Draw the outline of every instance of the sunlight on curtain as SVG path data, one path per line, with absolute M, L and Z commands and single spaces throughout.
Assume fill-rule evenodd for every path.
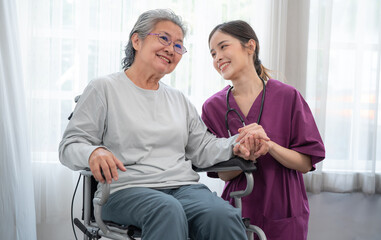
M 26 135 L 28 118 L 27 117 L 25 101 L 25 94 L 23 82 L 23 73 L 20 68 L 22 64 L 20 48 L 19 25 L 17 14 L 17 4 L 13 1 L 0 1 L 0 239 L 25 240 L 36 240 L 35 202 L 33 197 L 34 193 L 32 180 L 33 178 L 31 169 L 30 144 Z
M 68 122 L 67 118 L 75 106 L 73 99 L 77 95 L 81 94 L 86 85 L 95 77 L 121 70 L 121 60 L 124 56 L 124 48 L 128 40 L 128 35 L 138 16 L 144 11 L 155 8 L 170 8 L 182 17 L 188 24 L 189 31 L 184 43 L 188 50 L 173 73 L 165 77 L 163 81 L 185 93 L 200 111 L 202 103 L 210 96 L 224 87 L 228 83 L 222 79 L 213 68 L 207 40 L 209 33 L 214 26 L 224 21 L 240 19 L 248 21 L 256 31 L 261 43 L 261 59 L 265 66 L 276 71 L 274 75 L 281 72 L 284 54 L 279 52 L 284 46 L 284 38 L 285 30 L 280 30 L 285 14 L 286 5 L 277 6 L 276 1 L 224 0 L 205 1 L 201 0 L 188 1 L 172 0 L 123 1 L 119 0 L 94 0 L 74 1 L 18 0 L 22 3 L 20 10 L 21 20 L 24 24 L 21 31 L 23 42 L 23 57 L 25 61 L 26 84 L 27 91 L 31 141 L 37 220 L 38 224 L 53 224 L 62 221 L 69 221 L 71 197 L 78 174 L 62 166 L 58 160 L 58 145 L 64 130 Z M 202 175 L 200 180 L 219 193 L 222 191 L 222 181 L 210 179 Z M 75 213 L 80 214 L 80 199 L 75 206 Z
M 344 192 L 361 191 L 365 193 L 381 193 L 381 153 L 380 146 L 381 142 L 380 89 L 381 67 L 381 2 L 377 0 L 358 1 L 352 0 L 311 0 L 309 48 L 308 59 L 307 98 L 315 116 L 326 146 L 326 158 L 316 173 L 308 174 L 307 186 L 313 191 L 325 191 Z

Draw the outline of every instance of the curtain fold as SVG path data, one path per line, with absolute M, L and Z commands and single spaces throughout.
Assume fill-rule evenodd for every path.
M 36 235 L 34 195 L 30 153 L 30 149 L 27 134 L 27 116 L 26 111 L 21 56 L 20 51 L 17 12 L 15 1 L 0 1 L 0 121 L 0 186 L 1 191 L 0 196 L 0 239 L 24 240 L 36 239 Z

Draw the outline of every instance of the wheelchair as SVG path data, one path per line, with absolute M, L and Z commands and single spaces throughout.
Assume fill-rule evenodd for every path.
M 99 198 L 94 196 L 98 183 L 92 175 L 91 171 L 88 169 L 80 171 L 80 175 L 84 177 L 83 186 L 83 199 L 82 218 L 83 222 L 76 218 L 74 219 L 74 223 L 84 234 L 84 240 L 100 239 L 101 237 L 105 237 L 109 239 L 122 240 L 131 240 L 140 239 L 142 230 L 134 226 L 129 226 L 121 225 L 111 222 L 104 222 L 101 217 L 102 207 L 108 200 L 110 193 L 110 185 L 106 183 L 101 184 L 101 193 Z M 250 194 L 254 186 L 254 181 L 252 173 L 257 169 L 253 161 L 247 161 L 237 157 L 235 157 L 227 161 L 220 163 L 208 168 L 193 168 L 197 172 L 215 172 L 237 170 L 241 170 L 245 173 L 247 181 L 246 189 L 230 193 L 230 195 L 235 201 L 236 208 L 242 208 L 241 198 Z M 242 220 L 246 227 L 247 236 L 249 240 L 254 240 L 254 234 L 256 234 L 260 240 L 267 240 L 266 236 L 262 229 L 257 226 L 250 224 L 250 219 L 244 217 Z

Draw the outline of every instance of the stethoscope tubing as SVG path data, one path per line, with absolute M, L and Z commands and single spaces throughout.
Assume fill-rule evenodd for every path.
M 232 85 L 228 90 L 226 96 L 226 100 L 227 110 L 225 114 L 225 125 L 229 135 L 230 138 L 231 136 L 231 132 L 229 126 L 228 120 L 228 116 L 230 112 L 234 112 L 239 118 L 243 125 L 244 126 L 246 126 L 242 116 L 239 113 L 236 109 L 230 107 L 229 100 L 230 93 L 231 91 L 234 87 Z M 260 77 L 261 80 L 263 84 L 263 92 L 261 101 L 261 105 L 260 110 L 257 121 L 257 123 L 258 125 L 261 119 L 263 110 L 264 102 L 266 91 L 266 85 L 264 80 Z

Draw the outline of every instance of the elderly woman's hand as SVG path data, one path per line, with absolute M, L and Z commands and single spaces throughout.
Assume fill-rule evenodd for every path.
M 234 155 L 238 156 L 245 159 L 246 160 L 254 160 L 256 159 L 251 159 L 251 155 L 252 149 L 250 148 L 254 148 L 254 145 L 252 144 L 255 140 L 253 136 L 248 136 L 245 138 L 246 142 L 242 141 L 242 144 L 241 142 L 237 142 L 234 147 L 233 150 Z
M 270 140 L 267 135 L 263 128 L 259 124 L 254 123 L 238 129 L 239 135 L 236 141 L 240 143 L 235 146 L 236 151 L 234 153 L 239 156 L 245 158 L 246 160 L 249 159 L 255 161 L 259 156 L 267 154 L 270 148 L 269 143 Z M 249 154 L 246 152 L 249 151 Z M 240 155 L 245 155 L 243 156 Z
M 114 156 L 111 152 L 101 147 L 96 149 L 92 152 L 92 153 L 89 158 L 89 165 L 90 169 L 93 174 L 94 178 L 98 181 L 102 183 L 104 183 L 105 179 L 103 178 L 102 173 L 103 171 L 103 174 L 106 179 L 107 183 L 111 183 L 113 178 L 116 182 L 117 179 L 118 181 L 118 175 L 117 168 L 118 168 L 122 171 L 126 171 L 126 169 L 121 161 Z

